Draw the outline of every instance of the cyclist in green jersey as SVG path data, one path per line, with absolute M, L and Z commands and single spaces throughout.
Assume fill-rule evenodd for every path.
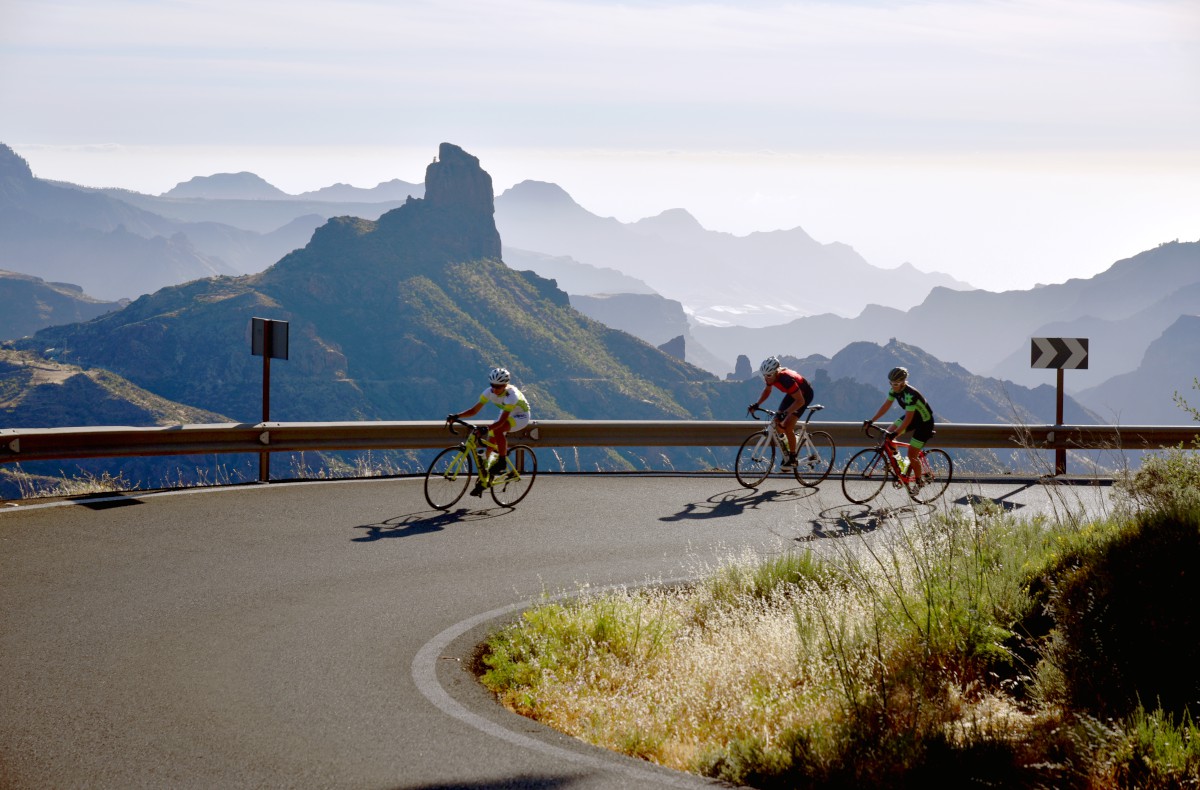
M 911 430 L 913 434 L 909 441 L 908 457 L 911 468 L 920 470 L 922 478 L 932 473 L 927 464 L 920 464 L 920 451 L 934 434 L 935 424 L 932 408 L 922 394 L 908 384 L 908 370 L 903 367 L 895 367 L 888 374 L 891 389 L 883 403 L 872 419 L 864 423 L 869 424 L 881 418 L 893 403 L 898 403 L 905 412 L 903 417 L 894 422 L 889 432 L 896 436 Z

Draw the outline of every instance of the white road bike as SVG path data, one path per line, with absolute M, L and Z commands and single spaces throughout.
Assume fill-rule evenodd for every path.
M 777 412 L 757 407 L 750 412 L 757 421 L 759 412 L 769 415 L 770 419 L 766 427 L 747 438 L 738 450 L 735 463 L 735 474 L 740 484 L 748 488 L 756 488 L 773 472 L 777 452 L 784 458 L 788 451 L 787 437 L 780 423 L 776 420 Z M 807 487 L 815 487 L 829 476 L 835 460 L 836 448 L 832 437 L 826 432 L 809 430 L 809 421 L 816 412 L 824 408 L 820 405 L 807 406 L 807 415 L 803 423 L 796 424 L 797 448 L 797 463 L 793 471 L 796 481 Z

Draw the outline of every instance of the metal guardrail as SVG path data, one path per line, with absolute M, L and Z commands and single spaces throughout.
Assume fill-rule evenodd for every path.
M 385 449 L 416 449 L 444 447 L 456 441 L 441 421 L 371 422 L 352 422 L 173 425 L 157 427 L 91 427 L 28 429 L 0 429 L 0 463 L 83 458 L 236 453 L 286 453 L 308 451 L 359 451 Z M 933 445 L 948 448 L 1055 450 L 1106 449 L 1142 450 L 1168 447 L 1192 441 L 1200 431 L 1198 426 L 1158 426 L 939 424 Z M 760 426 L 752 421 L 671 421 L 541 420 L 515 436 L 536 446 L 559 447 L 636 446 L 737 446 Z M 810 427 L 830 433 L 839 447 L 866 446 L 874 443 L 863 436 L 860 422 L 813 422 Z

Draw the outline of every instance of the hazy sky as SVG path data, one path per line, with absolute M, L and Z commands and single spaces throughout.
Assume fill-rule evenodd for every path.
M 1200 2 L 1196 0 L 834 0 L 811 2 L 628 0 L 335 0 L 0 0 L 0 140 L 24 155 L 37 176 L 158 194 L 195 175 L 250 170 L 292 194 L 340 182 L 369 187 L 394 177 L 419 183 L 440 142 L 454 142 L 478 157 L 500 191 L 524 179 L 553 181 L 591 212 L 630 221 L 682 206 L 707 228 L 739 234 L 800 226 L 820 242 L 847 242 L 878 267 L 911 263 L 997 290 L 1090 275 L 1166 240 L 1200 241 Z

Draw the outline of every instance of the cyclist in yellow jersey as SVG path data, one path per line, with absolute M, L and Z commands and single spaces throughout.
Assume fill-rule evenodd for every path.
M 447 423 L 455 418 L 464 419 L 474 416 L 489 402 L 500 408 L 500 415 L 488 428 L 495 444 L 497 456 L 488 471 L 489 474 L 496 474 L 504 469 L 507 452 L 507 432 L 521 430 L 529 424 L 531 418 L 529 405 L 527 400 L 520 390 L 510 383 L 511 375 L 507 369 L 498 366 L 489 372 L 489 387 L 482 392 L 477 403 L 469 409 L 457 414 L 448 414 Z M 483 489 L 478 483 L 470 494 L 480 496 Z
M 908 370 L 903 367 L 895 367 L 889 372 L 890 392 L 872 419 L 864 422 L 869 425 L 885 414 L 893 402 L 898 403 L 904 411 L 904 417 L 894 422 L 889 432 L 899 436 L 909 430 L 914 431 L 909 443 L 908 457 L 911 469 L 919 469 L 922 477 L 932 473 L 926 464 L 920 464 L 920 451 L 934 434 L 935 424 L 932 409 L 927 401 L 919 391 L 908 385 Z

